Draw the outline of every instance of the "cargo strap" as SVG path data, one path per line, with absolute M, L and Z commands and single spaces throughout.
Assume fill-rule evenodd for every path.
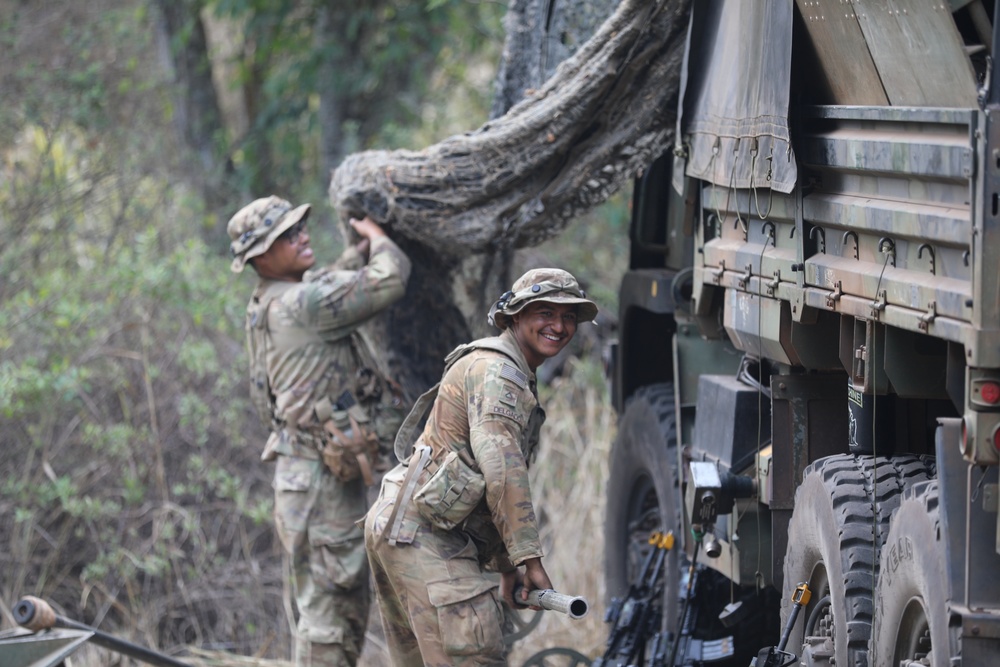
M 428 462 L 431 450 L 428 445 L 418 445 L 414 450 L 415 457 L 411 456 L 408 465 L 408 469 L 394 503 L 393 509 L 386 524 L 389 530 L 386 534 L 386 538 L 391 546 L 396 546 L 406 507 L 412 498 L 420 473 Z

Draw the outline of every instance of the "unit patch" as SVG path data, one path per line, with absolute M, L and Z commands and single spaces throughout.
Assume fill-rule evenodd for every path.
M 499 397 L 501 402 L 515 408 L 517 404 L 518 394 L 511 385 L 504 384 Z

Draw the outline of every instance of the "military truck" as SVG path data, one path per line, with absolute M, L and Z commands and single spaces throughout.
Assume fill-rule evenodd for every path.
M 608 590 L 620 602 L 611 615 L 612 639 L 631 632 L 640 649 L 628 660 L 611 651 L 603 664 L 782 664 L 862 666 L 1000 665 L 1000 539 L 998 529 L 1000 400 L 1000 73 L 993 65 L 1000 11 L 977 0 L 720 0 L 693 3 L 681 89 L 675 150 L 652 164 L 635 182 L 629 268 L 620 285 L 620 330 L 613 356 L 613 397 L 621 419 L 611 456 L 606 532 Z M 634 602 L 654 583 L 648 576 L 656 533 L 675 535 L 655 587 L 656 622 L 636 631 Z

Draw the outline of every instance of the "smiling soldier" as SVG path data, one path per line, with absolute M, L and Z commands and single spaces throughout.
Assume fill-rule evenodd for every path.
M 260 279 L 246 310 L 246 329 L 251 375 L 251 398 L 271 431 L 261 460 L 275 462 L 274 484 L 276 529 L 291 561 L 298 620 L 294 662 L 301 667 L 339 667 L 355 665 L 362 650 L 369 608 L 369 590 L 363 535 L 356 523 L 366 511 L 365 487 L 378 454 L 378 400 L 389 392 L 374 351 L 359 327 L 403 296 L 412 264 L 375 221 L 351 219 L 349 224 L 361 239 L 330 266 L 311 271 L 316 261 L 305 225 L 311 207 L 307 204 L 296 207 L 277 196 L 255 200 L 235 214 L 228 224 L 235 273 L 250 263 Z
M 459 347 L 446 358 L 442 381 L 419 399 L 396 438 L 396 455 L 403 462 L 384 477 L 379 499 L 368 513 L 365 524 L 365 540 L 392 665 L 399 667 L 430 665 L 505 665 L 500 597 L 512 606 L 515 584 L 523 585 L 522 602 L 528 591 L 553 587 L 542 563 L 542 553 L 526 468 L 533 458 L 544 413 L 538 404 L 534 370 L 545 360 L 558 354 L 572 339 L 580 322 L 592 321 L 598 312 L 595 303 L 587 298 L 572 275 L 560 269 L 537 269 L 527 272 L 492 307 L 488 320 L 503 332 Z M 417 426 L 426 414 L 426 425 L 410 452 Z M 501 572 L 500 587 L 487 575 L 488 571 Z

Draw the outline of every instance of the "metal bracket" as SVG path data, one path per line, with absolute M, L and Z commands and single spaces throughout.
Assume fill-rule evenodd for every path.
M 775 247 L 775 226 L 773 222 L 769 221 L 765 221 L 762 225 L 762 233 L 765 238 L 764 244 L 766 245 L 768 240 L 770 240 L 772 247 Z
M 936 301 L 931 301 L 928 305 L 928 310 L 920 316 L 918 324 L 919 329 L 927 333 L 930 324 L 937 318 L 936 307 Z
M 921 258 L 925 249 L 927 250 L 929 255 L 930 261 L 930 270 L 932 274 L 936 274 L 936 266 L 935 253 L 933 247 L 926 243 L 924 243 L 919 247 L 917 256 L 919 260 Z
M 825 236 L 825 232 L 822 228 L 818 227 L 813 227 L 810 231 L 809 235 L 810 239 L 815 239 L 817 232 L 820 237 L 818 247 L 819 252 L 825 254 L 826 252 Z
M 859 241 L 857 233 L 852 230 L 849 230 L 844 233 L 842 240 L 842 245 L 846 245 L 847 240 L 850 238 L 854 238 L 854 257 L 857 261 L 859 258 Z
M 836 281 L 833 292 L 826 297 L 826 304 L 828 308 L 835 309 L 838 301 L 840 300 L 843 295 L 842 286 L 842 281 Z
M 752 264 L 747 264 L 745 272 L 738 280 L 739 287 L 746 290 L 750 279 L 753 275 L 752 270 Z
M 890 238 L 884 237 L 879 240 L 878 248 L 879 252 L 887 254 L 892 267 L 896 267 L 896 249 L 895 242 Z
M 780 270 L 776 270 L 773 275 L 774 276 L 773 280 L 767 281 L 766 285 L 768 296 L 774 296 L 775 293 L 780 283 Z
M 886 308 L 887 302 L 887 290 L 882 290 L 878 292 L 876 300 L 872 302 L 871 306 L 873 319 L 878 320 L 879 318 L 879 314 Z
M 725 260 L 721 260 L 718 268 L 712 269 L 707 270 L 711 276 L 712 282 L 718 285 L 721 283 L 721 279 L 726 270 Z

